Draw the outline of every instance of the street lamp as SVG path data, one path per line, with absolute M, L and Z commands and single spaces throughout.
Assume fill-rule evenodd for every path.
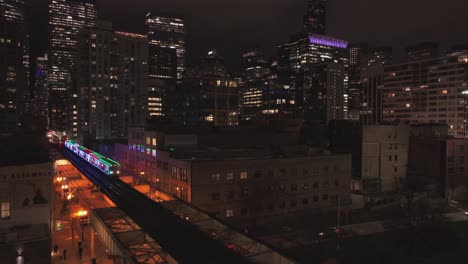
M 76 215 L 80 220 L 81 229 L 82 233 L 81 237 L 81 241 L 84 241 L 84 225 L 88 223 L 88 217 L 87 219 L 88 212 L 85 210 L 81 210 L 77 212 Z

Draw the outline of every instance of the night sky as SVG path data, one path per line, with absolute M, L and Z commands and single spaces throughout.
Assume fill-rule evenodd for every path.
M 307 0 L 153 0 L 97 0 L 100 17 L 113 21 L 116 29 L 144 33 L 144 17 L 150 11 L 156 14 L 174 14 L 185 18 L 188 35 L 187 39 L 188 65 L 194 65 L 210 49 L 218 49 L 225 58 L 228 66 L 237 71 L 240 63 L 240 53 L 243 49 L 257 45 L 270 56 L 274 56 L 277 45 L 288 40 L 290 35 L 300 31 L 302 26 L 302 16 L 306 12 Z M 440 41 L 445 49 L 451 43 L 468 44 L 468 0 L 458 0 L 431 1 L 425 0 L 329 0 L 328 5 L 327 31 L 329 35 L 345 39 L 352 42 L 367 41 L 372 45 L 393 45 L 396 49 L 398 59 L 402 53 L 402 46 L 420 41 Z M 32 29 L 31 36 L 33 56 L 43 54 L 47 46 L 47 0 L 30 0 L 32 4 Z

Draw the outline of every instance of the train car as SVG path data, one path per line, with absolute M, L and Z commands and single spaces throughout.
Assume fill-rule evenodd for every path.
M 120 164 L 117 162 L 87 148 L 76 143 L 71 140 L 67 140 L 65 143 L 65 147 L 69 149 L 86 161 L 99 169 L 108 175 L 114 176 L 118 176 L 120 173 Z

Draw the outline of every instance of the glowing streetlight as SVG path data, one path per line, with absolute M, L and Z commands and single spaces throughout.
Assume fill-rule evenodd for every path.
M 79 211 L 75 214 L 79 217 L 83 217 L 87 215 L 89 213 L 85 210 L 81 210 Z

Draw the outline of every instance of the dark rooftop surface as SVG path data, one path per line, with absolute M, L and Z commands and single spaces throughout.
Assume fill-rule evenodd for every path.
M 0 166 L 6 166 L 23 165 L 32 164 L 43 163 L 51 161 L 50 153 L 48 151 L 45 147 L 41 145 L 40 138 L 36 137 L 17 137 L 13 136 L 11 137 L 0 137 Z

